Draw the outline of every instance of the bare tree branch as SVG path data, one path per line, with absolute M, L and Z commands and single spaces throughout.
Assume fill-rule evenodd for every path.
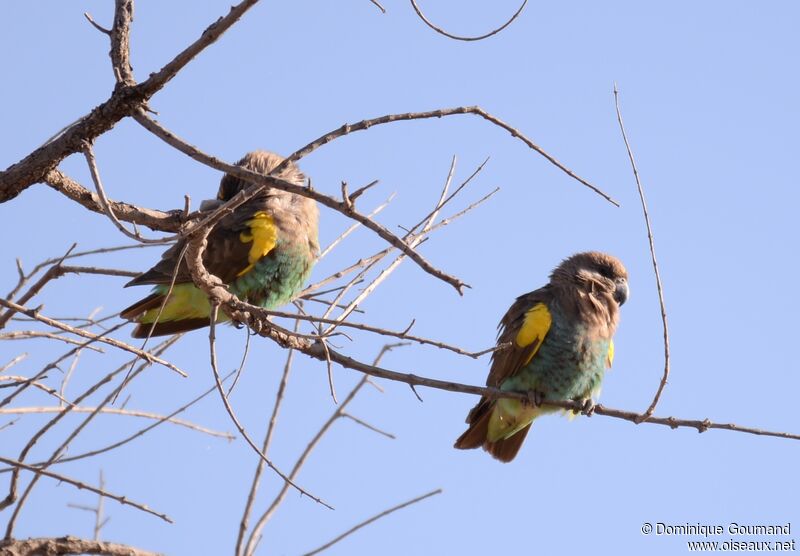
M 114 20 L 110 36 L 111 45 L 110 56 L 115 77 L 118 83 L 130 86 L 135 84 L 130 59 L 130 28 L 133 20 L 134 4 L 133 0 L 115 0 L 115 9 Z
M 286 388 L 295 353 L 294 349 L 288 349 L 286 359 L 267 428 L 261 450 L 264 455 L 268 454 L 280 411 L 284 398 Z M 243 556 L 243 548 L 244 538 L 249 527 L 249 520 L 256 497 L 265 465 L 264 459 L 259 457 L 239 528 L 235 549 L 234 556 Z M 294 329 L 296 333 L 299 329 L 300 320 L 296 319 Z
M 307 496 L 316 502 L 330 509 L 334 508 L 320 498 L 310 493 L 296 484 L 279 469 L 271 461 L 254 443 L 238 419 L 222 387 L 222 382 L 217 367 L 215 332 L 216 321 L 218 313 L 218 307 L 212 304 L 212 313 L 210 317 L 210 322 L 209 341 L 211 365 L 219 394 L 226 410 L 231 420 L 247 443 L 276 474 L 288 484 L 293 487 L 299 492 Z
M 230 165 L 215 157 L 208 155 L 179 138 L 140 110 L 133 116 L 141 125 L 169 144 L 193 159 L 206 165 L 249 182 L 256 184 L 237 194 L 215 211 L 213 215 L 194 225 L 184 233 L 185 237 L 191 237 L 210 226 L 230 211 L 254 196 L 265 187 L 272 187 L 310 198 L 358 222 L 404 253 L 428 273 L 450 284 L 461 294 L 467 285 L 455 277 L 449 275 L 434 267 L 424 258 L 386 228 L 365 215 L 360 213 L 346 200 L 339 201 L 308 187 L 296 185 L 292 183 L 275 177 L 287 163 L 288 158 L 271 172 L 271 175 L 262 175 L 239 166 Z
M 16 460 L 0 456 L 0 461 L 17 469 L 29 471 L 38 476 L 43 476 L 54 479 L 97 494 L 104 497 L 112 499 L 124 505 L 128 505 L 144 512 L 155 516 L 169 523 L 173 523 L 172 519 L 165 514 L 153 510 L 146 505 L 129 500 L 126 496 L 117 495 L 92 486 L 72 478 L 36 467 Z M 5 541 L 10 539 L 8 532 Z
M 510 25 L 519 16 L 526 5 L 528 0 L 524 0 L 518 9 L 509 20 L 499 27 L 489 32 L 479 36 L 471 37 L 454 35 L 446 31 L 430 22 L 417 5 L 416 0 L 410 0 L 413 8 L 421 20 L 429 27 L 438 33 L 444 36 L 455 40 L 464 41 L 479 41 L 490 37 L 502 31 Z
M 4 556 L 37 556 L 41 555 L 54 556 L 61 556 L 90 554 L 106 556 L 162 556 L 160 554 L 117 543 L 94 541 L 69 536 L 58 538 L 35 538 L 23 540 L 0 540 L 0 550 Z
M 582 184 L 616 206 L 620 206 L 618 202 L 601 190 L 576 174 L 515 128 L 477 106 L 447 108 L 424 112 L 393 114 L 361 121 L 354 124 L 345 124 L 337 129 L 325 134 L 289 156 L 283 164 L 300 159 L 328 143 L 338 138 L 354 132 L 368 129 L 373 126 L 402 121 L 448 117 L 447 116 L 470 114 L 476 115 L 509 132 L 513 137 L 518 139 L 569 176 Z M 278 172 L 281 167 L 280 165 L 274 172 Z
M 149 363 L 157 363 L 177 373 L 183 377 L 187 377 L 187 374 L 172 363 L 151 355 L 140 349 L 115 339 L 97 335 L 65 324 L 56 320 L 41 315 L 35 310 L 30 309 L 7 300 L 0 298 L 0 305 L 35 319 L 47 325 L 82 337 L 87 338 L 101 342 L 135 354 Z
M 312 556 L 324 551 L 362 528 L 394 512 L 424 500 L 438 494 L 442 493 L 442 489 L 437 489 L 426 494 L 412 499 L 388 509 L 362 522 L 323 545 L 316 549 L 306 553 L 302 556 Z
M 141 243 L 154 244 L 163 244 L 175 241 L 178 237 L 170 237 L 154 239 L 143 238 L 137 231 L 132 232 L 125 228 L 114 213 L 106 196 L 93 150 L 89 141 L 84 144 L 83 153 L 89 167 L 91 177 L 95 185 L 97 195 L 101 206 L 104 212 L 119 231 L 124 235 Z
M 178 232 L 182 223 L 184 214 L 182 210 L 174 210 L 165 212 L 136 206 L 128 203 L 108 200 L 109 206 L 119 220 L 141 224 L 153 230 L 168 232 Z M 42 181 L 57 191 L 88 209 L 94 212 L 102 214 L 103 210 L 98 194 L 92 192 L 57 169 L 52 169 L 45 174 Z
M 213 43 L 259 0 L 244 0 L 230 9 L 229 13 L 211 24 L 197 40 L 177 55 L 160 70 L 150 75 L 148 79 L 137 85 L 118 83 L 111 97 L 50 141 L 0 173 L 0 203 L 11 200 L 28 187 L 39 182 L 65 158 L 81 150 L 85 141 L 90 141 L 109 130 L 120 120 L 136 111 L 150 98 L 170 81 L 182 68 L 207 47 Z M 127 39 L 120 36 L 113 40 L 118 41 L 118 51 L 127 48 Z M 117 27 L 118 34 L 126 31 L 129 19 Z M 128 57 L 121 53 L 119 61 L 124 65 Z M 115 19 L 115 25 L 123 22 Z M 123 20 L 129 16 L 123 15 Z
M 342 401 L 309 442 L 295 463 L 290 474 L 290 478 L 295 479 L 310 455 L 321 440 L 336 421 L 344 416 L 345 410 L 366 383 L 373 384 L 365 375 Z M 244 551 L 240 556 L 253 556 L 257 545 L 261 537 L 263 529 L 282 503 L 289 489 L 289 485 L 285 483 L 268 508 L 260 517 L 254 526 L 248 538 Z M 390 350 L 406 344 L 386 344 L 372 362 L 377 365 L 385 354 Z
M 234 435 L 228 432 L 217 431 L 188 421 L 145 411 L 106 407 L 77 406 L 72 408 L 72 413 L 91 413 L 98 412 L 104 414 L 137 417 L 154 420 L 164 421 L 173 424 L 211 436 L 223 438 L 230 441 L 235 439 Z M 38 407 L 17 407 L 6 409 L 0 409 L 0 415 L 7 414 L 39 414 L 58 413 L 62 411 L 63 407 Z
M 616 113 L 622 136 L 631 165 L 641 203 L 647 231 L 650 253 L 655 276 L 661 314 L 663 330 L 664 356 L 664 372 L 657 390 L 651 403 L 642 416 L 642 420 L 646 420 L 653 414 L 668 380 L 670 369 L 670 352 L 668 323 L 661 278 L 655 252 L 654 239 L 643 188 L 640 179 L 633 153 L 626 134 L 620 109 L 618 90 L 615 83 L 613 89 Z

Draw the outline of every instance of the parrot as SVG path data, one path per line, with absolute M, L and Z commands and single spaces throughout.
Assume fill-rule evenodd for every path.
M 483 397 L 467 416 L 468 429 L 455 441 L 455 449 L 472 449 L 481 447 L 496 459 L 508 463 L 517 455 L 534 419 L 543 414 L 554 412 L 559 408 L 542 406 L 541 402 L 573 400 L 582 403 L 585 412 L 589 413 L 599 392 L 606 368 L 611 368 L 614 356 L 613 336 L 618 324 L 620 307 L 627 300 L 629 293 L 627 272 L 620 260 L 606 253 L 592 251 L 574 254 L 562 261 L 552 272 L 548 284 L 518 297 L 505 314 L 498 326 L 498 349 L 492 353 L 491 366 L 486 385 L 503 391 L 525 393 L 527 400 Z
M 203 258 L 206 269 L 221 279 L 239 299 L 267 309 L 273 309 L 289 302 L 306 282 L 319 253 L 318 232 L 319 209 L 315 200 L 274 188 L 267 188 L 218 221 L 210 233 Z M 206 294 L 194 285 L 185 260 L 181 260 L 172 291 L 165 302 L 185 240 L 180 240 L 163 254 L 161 260 L 149 270 L 132 279 L 125 287 L 137 285 L 154 285 L 152 293 L 122 311 L 120 317 L 138 323 L 132 334 L 135 338 L 167 335 L 201 328 L 210 324 L 211 307 Z M 210 212 L 253 184 L 226 173 L 221 180 L 216 200 L 204 200 L 200 210 Z M 252 151 L 235 164 L 266 176 L 285 159 L 269 151 Z M 305 176 L 292 162 L 274 176 L 299 186 L 304 185 Z M 219 311 L 218 322 L 228 321 L 230 317 Z

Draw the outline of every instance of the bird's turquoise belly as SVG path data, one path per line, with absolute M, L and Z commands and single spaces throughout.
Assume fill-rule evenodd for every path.
M 598 391 L 605 372 L 609 348 L 610 339 L 599 339 L 589 340 L 579 326 L 569 326 L 559 325 L 554 315 L 553 324 L 540 348 L 529 364 L 521 369 L 517 374 L 503 382 L 500 389 L 508 391 L 536 391 L 542 393 L 545 399 L 559 400 L 582 399 L 590 397 Z
M 239 278 L 231 284 L 231 289 L 238 297 L 256 305 L 269 309 L 277 308 L 289 302 L 300 289 L 307 280 L 311 270 L 313 259 L 308 254 L 299 249 L 286 249 L 278 248 L 268 256 L 256 263 L 252 270 Z

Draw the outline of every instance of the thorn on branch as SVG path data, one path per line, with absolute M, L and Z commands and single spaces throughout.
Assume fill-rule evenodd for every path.
M 379 180 L 374 180 L 366 185 L 358 189 L 350 195 L 350 200 L 353 202 L 364 193 L 379 183 Z
M 374 5 L 384 14 L 386 14 L 386 9 L 376 0 L 370 0 L 370 2 Z
M 354 208 L 353 203 L 348 193 L 347 186 L 347 182 L 343 181 L 342 180 L 341 185 L 342 196 L 344 207 L 346 212 L 351 212 Z
M 96 23 L 92 16 L 88 12 L 84 12 L 84 16 L 91 25 L 97 30 L 106 35 L 110 37 L 112 32 L 108 29 L 107 29 Z

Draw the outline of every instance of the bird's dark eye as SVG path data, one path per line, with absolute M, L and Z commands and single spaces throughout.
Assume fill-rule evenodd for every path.
M 611 267 L 606 265 L 600 265 L 597 270 L 599 274 L 606 278 L 614 280 L 614 273 Z

